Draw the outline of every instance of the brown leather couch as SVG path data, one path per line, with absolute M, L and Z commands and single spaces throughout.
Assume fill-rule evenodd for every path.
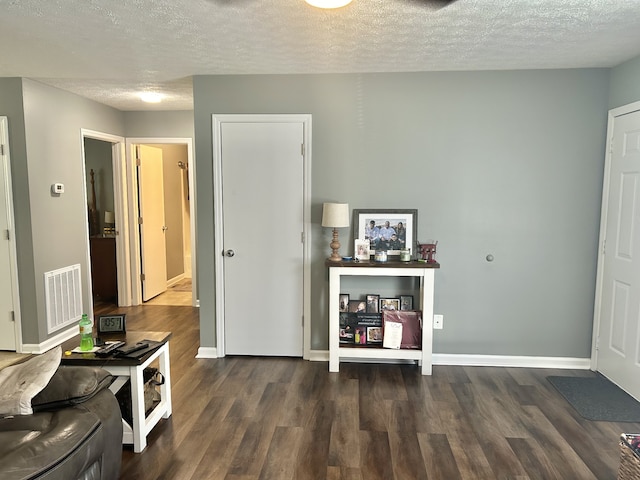
M 49 383 L 32 401 L 33 414 L 0 417 L 0 479 L 7 480 L 41 479 L 46 480 L 118 480 L 120 471 L 122 451 L 122 421 L 118 402 L 108 387 L 114 378 L 104 369 L 89 367 L 67 367 L 61 366 L 56 372 Z

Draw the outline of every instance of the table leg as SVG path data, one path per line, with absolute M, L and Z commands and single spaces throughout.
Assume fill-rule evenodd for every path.
M 143 368 L 139 366 L 134 366 L 130 368 L 131 393 L 132 397 L 132 424 L 134 453 L 140 453 L 145 449 L 146 445 L 145 418 L 144 387 Z
M 166 403 L 166 410 L 163 416 L 165 419 L 170 417 L 172 413 L 171 384 L 170 366 L 169 341 L 162 347 L 162 351 L 159 357 L 159 372 L 164 376 L 164 384 L 160 387 L 161 399 Z

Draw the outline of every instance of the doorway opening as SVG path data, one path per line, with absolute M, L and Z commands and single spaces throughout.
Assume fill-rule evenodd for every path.
M 107 311 L 123 307 L 148 304 L 197 306 L 197 286 L 195 280 L 195 197 L 193 193 L 193 160 L 191 139 L 128 139 L 98 132 L 83 130 L 83 151 L 86 185 L 87 211 L 87 252 L 91 269 L 92 311 Z M 143 256 L 139 225 L 141 208 L 135 150 L 142 143 L 161 147 L 167 152 L 166 169 L 170 179 L 168 188 L 170 211 L 167 216 L 170 220 L 167 231 L 172 230 L 173 243 L 168 243 L 167 253 L 172 259 L 181 258 L 181 269 L 172 264 L 173 270 L 166 269 L 164 281 L 168 295 L 157 295 L 152 303 L 142 301 L 142 262 Z
M 137 260 L 132 262 L 132 275 L 137 281 L 133 285 L 133 304 L 185 306 L 198 306 L 196 281 L 194 168 L 191 139 L 175 138 L 133 138 L 126 141 L 127 161 L 132 180 L 131 203 L 134 256 Z

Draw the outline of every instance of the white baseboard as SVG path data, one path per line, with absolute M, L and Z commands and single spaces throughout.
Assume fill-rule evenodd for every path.
M 196 358 L 206 358 L 213 359 L 218 358 L 217 353 L 217 349 L 214 347 L 199 347 L 198 352 L 196 356 Z
M 590 369 L 591 363 L 591 358 L 557 357 L 523 356 L 493 355 L 451 354 L 436 354 L 433 354 L 433 365 L 476 366 L 501 367 L 551 368 L 562 369 L 582 369 L 586 370 Z M 308 357 L 309 361 L 329 361 L 329 351 L 311 350 Z M 386 361 L 380 360 L 380 364 Z
M 77 325 L 74 325 L 39 344 L 22 344 L 22 353 L 39 354 L 43 353 L 61 344 L 67 340 L 79 334 Z

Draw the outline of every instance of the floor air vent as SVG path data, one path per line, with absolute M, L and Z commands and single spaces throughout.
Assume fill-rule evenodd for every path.
M 48 332 L 51 333 L 60 329 L 78 322 L 81 318 L 82 308 L 81 266 L 78 264 L 45 273 L 45 296 Z

